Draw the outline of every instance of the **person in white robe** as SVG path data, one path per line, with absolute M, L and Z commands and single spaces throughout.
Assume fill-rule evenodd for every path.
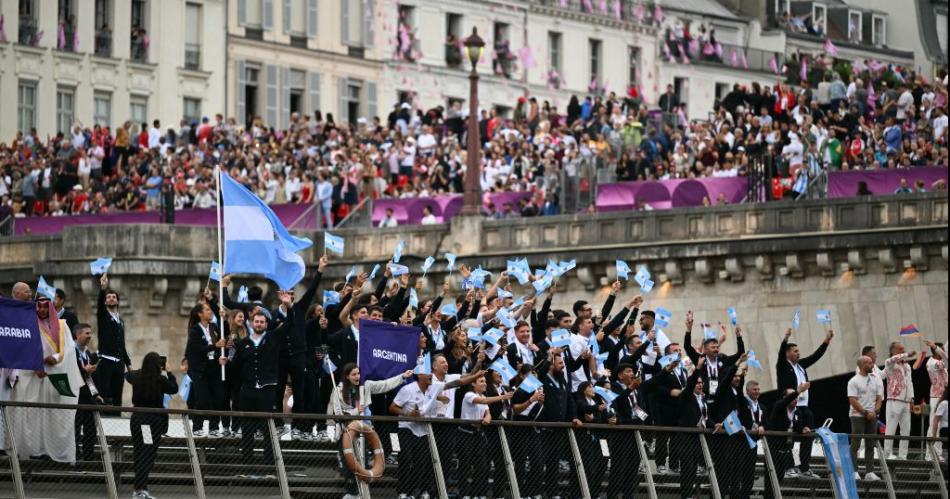
M 43 349 L 44 371 L 32 371 L 18 370 L 8 373 L 9 400 L 21 402 L 64 404 L 77 404 L 79 390 L 82 380 L 76 359 L 76 348 L 69 329 L 64 320 L 58 318 L 52 303 L 47 297 L 41 295 L 36 298 L 37 313 Z M 7 409 L 11 433 L 8 437 L 15 441 L 17 453 L 21 459 L 38 456 L 47 456 L 55 461 L 71 463 L 75 462 L 75 444 L 74 429 L 75 409 L 49 409 L 12 407 Z M 72 396 L 62 395 L 52 383 L 49 375 L 66 375 L 66 387 Z

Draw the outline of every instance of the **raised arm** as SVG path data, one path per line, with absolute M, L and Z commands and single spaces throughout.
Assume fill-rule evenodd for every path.
M 825 338 L 821 345 L 817 348 L 815 352 L 807 357 L 800 359 L 799 363 L 802 367 L 807 368 L 816 363 L 826 352 L 834 333 L 832 330 L 828 330 Z

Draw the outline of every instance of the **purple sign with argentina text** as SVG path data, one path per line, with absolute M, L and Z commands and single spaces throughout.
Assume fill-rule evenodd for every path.
M 33 302 L 21 301 L 0 297 L 0 368 L 31 370 L 43 370 L 43 351 L 36 312 L 36 306 Z
M 419 327 L 400 326 L 385 322 L 362 319 L 359 324 L 359 352 L 358 356 L 361 378 L 361 384 L 367 380 L 383 380 L 412 369 L 416 366 L 419 353 L 419 340 L 421 332 Z

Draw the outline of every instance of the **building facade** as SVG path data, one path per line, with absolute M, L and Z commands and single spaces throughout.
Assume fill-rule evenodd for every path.
M 128 121 L 138 124 L 159 119 L 164 127 L 177 127 L 180 119 L 199 120 L 203 115 L 221 111 L 224 106 L 225 39 L 219 35 L 226 9 L 225 0 L 0 0 L 3 28 L 0 34 L 0 111 L 6 118 L 0 121 L 0 140 L 9 141 L 19 131 L 27 132 L 35 128 L 41 137 L 67 131 L 75 125 L 90 127 L 96 124 L 115 128 Z

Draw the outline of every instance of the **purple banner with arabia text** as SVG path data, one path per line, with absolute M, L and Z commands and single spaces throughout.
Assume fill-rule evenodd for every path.
M 31 370 L 43 370 L 43 351 L 36 312 L 36 306 L 33 302 L 21 301 L 0 297 L 0 368 Z
M 367 380 L 383 380 L 412 369 L 416 366 L 419 353 L 420 328 L 395 325 L 384 322 L 361 319 L 359 325 L 359 353 L 358 357 L 361 377 L 361 384 Z

